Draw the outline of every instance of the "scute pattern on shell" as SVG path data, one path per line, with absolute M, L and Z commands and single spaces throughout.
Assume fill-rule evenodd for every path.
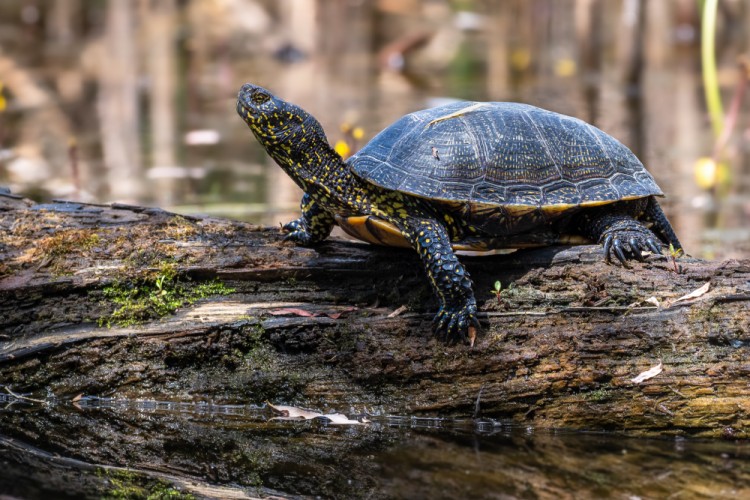
M 663 194 L 643 165 L 627 147 L 600 130 L 578 119 L 523 104 L 458 102 L 409 114 L 385 129 L 349 160 L 349 164 L 355 174 L 379 186 L 426 198 L 485 205 L 553 207 L 563 205 L 592 205 Z

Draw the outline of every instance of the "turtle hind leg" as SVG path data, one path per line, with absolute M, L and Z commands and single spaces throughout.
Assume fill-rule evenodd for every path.
M 629 259 L 643 260 L 643 251 L 649 251 L 660 255 L 662 250 L 660 240 L 652 231 L 630 216 L 623 215 L 602 216 L 605 227 L 597 241 L 604 246 L 605 259 L 610 262 L 612 253 L 623 264 Z
M 643 251 L 650 251 L 657 254 L 661 254 L 661 241 L 654 233 L 641 222 L 635 219 L 635 214 L 643 213 L 647 206 L 648 200 L 644 199 L 622 206 L 619 210 L 609 207 L 582 212 L 577 218 L 575 225 L 578 232 L 591 239 L 603 245 L 606 261 L 610 262 L 613 254 L 624 265 L 628 259 L 643 260 Z
M 669 245 L 676 251 L 683 250 L 680 242 L 666 216 L 657 201 L 651 196 L 642 217 L 645 220 L 652 223 L 651 230 L 665 242 Z

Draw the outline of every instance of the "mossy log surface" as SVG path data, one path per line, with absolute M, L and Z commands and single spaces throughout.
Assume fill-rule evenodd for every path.
M 474 282 L 483 322 L 474 346 L 446 344 L 432 336 L 430 324 L 436 305 L 414 252 L 332 240 L 312 250 L 283 243 L 281 231 L 228 220 L 176 216 L 158 209 L 117 205 L 101 206 L 71 203 L 37 204 L 7 194 L 0 197 L 0 381 L 13 391 L 41 399 L 70 400 L 78 395 L 244 404 L 277 403 L 327 410 L 452 417 L 491 417 L 539 427 L 618 431 L 627 434 L 747 438 L 750 415 L 750 261 L 709 262 L 688 258 L 672 259 L 655 255 L 627 267 L 606 264 L 597 246 L 527 250 L 504 256 L 463 258 Z M 640 384 L 631 379 L 660 363 L 664 371 Z M 711 289 L 696 298 L 674 302 L 708 283 Z M 496 280 L 504 285 L 499 300 L 491 290 Z

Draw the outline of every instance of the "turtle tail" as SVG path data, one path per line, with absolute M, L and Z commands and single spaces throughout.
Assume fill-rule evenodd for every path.
M 668 245 L 672 245 L 675 251 L 682 250 L 682 246 L 666 216 L 654 197 L 650 197 L 648 204 L 644 213 L 644 219 L 653 223 L 651 230 Z

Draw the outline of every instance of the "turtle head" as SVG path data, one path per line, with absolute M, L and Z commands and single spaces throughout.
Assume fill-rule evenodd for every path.
M 237 103 L 237 111 L 272 158 L 304 189 L 307 182 L 316 177 L 318 171 L 343 168 L 343 160 L 330 145 L 320 123 L 311 115 L 299 107 L 275 96 L 264 88 L 251 84 L 244 84 L 239 92 Z
M 265 88 L 248 83 L 242 86 L 237 98 L 237 111 L 261 143 L 267 147 L 275 145 L 286 140 L 298 140 L 303 137 L 307 138 L 310 133 L 314 134 L 322 129 L 317 121 L 308 113 L 299 107 L 277 97 Z

